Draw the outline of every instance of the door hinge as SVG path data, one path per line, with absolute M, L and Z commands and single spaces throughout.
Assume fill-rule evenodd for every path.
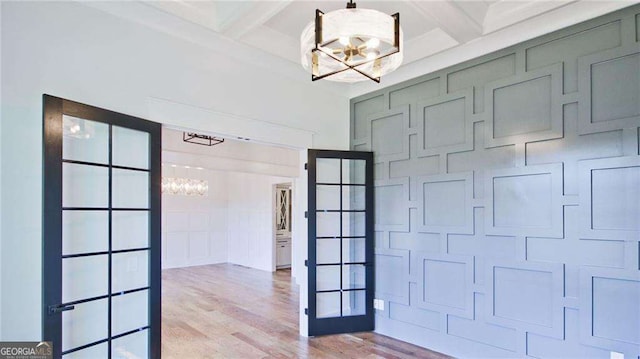
M 308 170 L 308 163 L 305 163 L 304 165 L 304 169 L 307 170 Z
M 60 304 L 58 305 L 52 305 L 48 306 L 48 314 L 50 315 L 57 314 L 62 312 L 71 310 L 75 309 L 75 305 L 64 305 Z
M 304 311 L 305 315 L 308 315 L 308 308 L 305 308 Z
M 306 218 L 308 218 L 308 211 L 305 211 L 304 216 Z
M 304 263 L 305 266 L 308 267 L 308 260 L 305 260 Z

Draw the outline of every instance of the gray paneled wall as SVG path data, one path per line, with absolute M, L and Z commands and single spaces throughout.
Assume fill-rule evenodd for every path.
M 609 351 L 622 352 L 626 358 L 640 358 L 640 6 L 635 6 L 450 68 L 351 100 L 352 150 L 374 150 L 376 162 L 376 297 L 385 300 L 385 309 L 376 311 L 376 331 L 459 357 L 609 357 Z

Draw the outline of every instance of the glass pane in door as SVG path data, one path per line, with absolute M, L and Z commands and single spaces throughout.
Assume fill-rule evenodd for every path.
M 74 309 L 62 313 L 62 331 L 63 335 L 62 340 L 62 350 L 65 351 L 76 348 L 108 338 L 108 300 L 107 298 L 79 304 L 76 304 Z
M 341 164 L 340 159 L 330 158 L 320 158 L 316 160 L 316 183 L 325 183 L 336 184 L 340 183 L 341 173 Z
M 112 302 L 112 335 L 117 335 L 148 326 L 148 314 L 149 290 L 143 290 L 113 297 Z
M 318 185 L 316 188 L 316 207 L 318 211 L 335 210 L 340 210 L 341 199 L 340 186 L 330 185 Z
M 108 255 L 95 255 L 82 257 L 64 258 L 62 262 L 62 300 L 64 303 L 107 295 L 108 293 Z
M 112 213 L 112 250 L 122 250 L 140 248 L 147 248 L 149 245 L 149 211 L 116 211 Z
M 365 262 L 366 248 L 366 240 L 365 236 L 360 238 L 344 238 L 342 241 L 342 261 L 345 263 L 358 263 Z
M 316 298 L 316 318 L 322 318 L 339 317 L 341 313 L 341 299 L 340 292 L 327 292 L 323 293 L 317 293 Z
M 63 359 L 85 359 L 104 358 L 108 358 L 108 344 L 107 342 L 96 345 L 67 354 L 62 356 Z
M 365 210 L 366 190 L 365 186 L 357 186 L 342 186 L 342 198 L 343 210 L 356 210 L 363 211 Z
M 358 290 L 352 291 L 344 292 L 342 298 L 342 316 L 351 316 L 362 315 L 366 314 L 366 290 Z
M 340 250 L 341 242 L 340 238 L 318 238 L 317 241 L 316 260 L 317 264 L 333 264 L 340 263 Z
M 143 169 L 149 169 L 149 133 L 141 131 L 125 128 L 118 126 L 113 126 L 112 129 L 113 134 L 112 143 L 113 148 L 112 153 L 114 166 L 119 166 Z
M 319 291 L 335 290 L 339 290 L 341 285 L 341 280 L 340 265 L 329 265 L 325 266 L 318 266 L 316 273 L 316 290 Z
M 140 171 L 120 169 L 112 169 L 113 177 L 113 195 L 112 199 L 113 203 L 113 208 L 136 208 L 147 209 L 149 205 L 149 174 L 145 171 Z
M 80 207 L 103 208 L 108 207 L 108 196 L 109 172 L 107 168 L 81 164 L 67 163 L 63 163 L 63 184 L 62 201 L 63 207 Z
M 316 233 L 317 237 L 325 237 L 338 238 L 341 236 L 340 217 L 340 213 L 329 212 L 327 213 L 323 212 L 319 212 L 316 216 L 316 227 L 317 225 Z
M 108 164 L 109 160 L 109 125 L 102 123 L 65 115 L 63 115 L 63 148 L 62 155 L 63 159 L 68 160 L 94 163 L 99 164 Z
M 67 255 L 108 251 L 108 211 L 82 211 L 64 210 L 62 218 L 63 225 L 62 230 L 62 254 Z
M 145 329 L 116 339 L 112 341 L 112 358 L 115 359 L 148 358 L 149 329 Z
M 357 184 L 364 185 L 366 178 L 366 161 L 358 159 L 342 159 L 342 183 L 347 184 Z
M 140 251 L 112 254 L 112 292 L 115 293 L 136 289 L 145 288 L 149 286 L 149 264 L 148 262 L 149 250 L 142 250 Z

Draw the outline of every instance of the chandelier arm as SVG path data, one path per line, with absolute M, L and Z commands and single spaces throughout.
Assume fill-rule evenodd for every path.
M 394 47 L 398 48 L 398 52 L 399 51 L 400 45 L 400 13 L 396 13 L 390 16 L 394 18 Z
M 396 50 L 392 52 L 370 60 L 366 60 L 357 64 L 353 65 L 344 64 L 346 65 L 354 68 L 360 66 L 388 57 L 394 54 L 399 52 L 399 49 L 396 49 Z
M 317 80 L 346 71 L 351 69 L 372 80 L 378 83 L 380 82 L 380 77 L 375 78 L 369 75 L 362 70 L 355 68 L 366 63 L 362 63 L 357 65 L 350 65 L 332 55 L 327 53 L 320 48 L 317 50 L 311 50 L 314 51 L 319 51 L 326 54 L 331 58 L 337 61 L 346 66 L 346 68 L 329 73 L 320 76 L 316 76 L 312 74 L 312 79 L 313 81 Z M 375 59 L 365 62 L 367 63 L 380 59 Z M 391 53 L 380 58 L 386 57 L 391 55 Z
M 348 67 L 343 69 L 338 70 L 325 74 L 318 76 L 316 76 L 312 74 L 312 81 L 314 81 L 328 77 L 336 74 L 350 70 L 352 69 Z
M 378 83 L 380 82 L 380 77 L 375 78 L 361 70 L 354 67 L 351 68 L 351 69 L 357 72 L 375 82 Z
M 319 44 L 319 47 L 324 47 L 332 44 L 336 42 L 337 40 L 338 42 L 338 39 L 334 39 L 332 40 L 325 42 L 327 43 Z
M 373 61 L 385 58 L 397 53 L 401 52 L 400 51 L 399 47 L 394 47 L 395 49 L 394 51 L 371 60 L 366 60 L 355 65 L 350 65 L 346 63 L 341 59 L 336 57 L 333 53 L 330 53 L 326 51 L 321 47 L 316 48 L 318 49 L 312 49 L 312 52 L 317 51 L 319 51 L 323 53 L 329 57 L 351 68 L 352 68 L 373 62 Z
M 323 31 L 322 17 L 325 13 L 318 9 L 316 9 L 315 24 L 315 44 L 316 48 L 318 48 L 318 44 L 322 43 L 323 35 Z
M 319 51 L 324 54 L 333 59 L 347 66 L 351 66 L 350 65 L 346 64 L 343 60 L 337 57 L 332 53 L 330 53 L 326 51 L 322 48 L 317 48 L 319 49 L 313 49 L 312 52 L 317 51 Z

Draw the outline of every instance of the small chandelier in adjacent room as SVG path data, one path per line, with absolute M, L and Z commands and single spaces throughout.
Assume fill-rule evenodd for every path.
M 401 50 L 402 32 L 399 19 L 399 14 L 389 15 L 376 10 L 368 9 L 356 9 L 356 4 L 351 0 L 346 8 L 325 13 L 317 9 L 315 20 L 309 23 L 303 31 L 301 37 L 301 47 L 302 63 L 304 68 L 311 71 L 313 81 L 325 78 L 329 80 L 343 82 L 356 82 L 370 79 L 376 82 L 380 82 L 380 77 L 398 68 L 402 62 L 403 56 Z
M 208 146 L 212 146 L 223 143 L 225 141 L 224 138 L 220 138 L 213 136 L 206 135 L 202 134 L 194 133 L 183 132 L 183 141 L 186 142 L 201 145 Z
M 162 177 L 162 193 L 174 195 L 195 196 L 207 196 L 209 187 L 208 185 L 208 181 L 188 178 Z

